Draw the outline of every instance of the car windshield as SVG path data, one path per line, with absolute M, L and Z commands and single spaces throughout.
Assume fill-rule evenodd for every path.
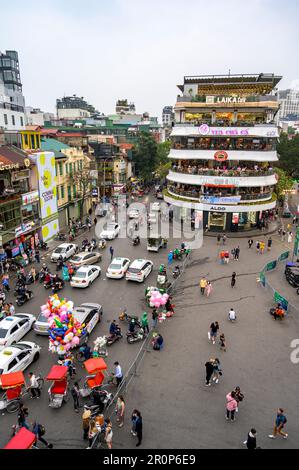
M 121 264 L 110 264 L 109 269 L 116 270 L 120 270 L 122 268 Z
M 107 230 L 114 230 L 115 229 L 115 225 L 108 225 L 107 228 Z
M 6 329 L 1 328 L 0 331 L 0 338 L 5 338 L 7 334 L 8 330 Z
M 82 272 L 78 271 L 75 276 L 77 278 L 85 278 L 87 274 L 87 273 L 86 271 Z
M 59 247 L 55 249 L 54 252 L 56 253 L 60 253 L 65 252 L 65 248 Z
M 141 269 L 137 268 L 130 267 L 128 270 L 128 272 L 133 273 L 138 273 L 141 271 L 139 270 Z
M 41 312 L 37 319 L 38 322 L 48 323 L 48 318 Z
M 13 344 L 13 348 L 19 349 L 20 350 L 28 350 L 29 348 L 29 346 L 27 345 L 16 343 L 18 344 Z

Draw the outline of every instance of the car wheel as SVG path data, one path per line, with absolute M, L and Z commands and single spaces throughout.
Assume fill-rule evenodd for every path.
M 33 362 L 35 362 L 39 359 L 40 353 L 38 352 L 34 355 Z

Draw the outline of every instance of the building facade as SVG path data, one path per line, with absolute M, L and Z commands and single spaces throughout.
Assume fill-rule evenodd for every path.
M 87 103 L 81 96 L 81 98 L 74 95 L 73 96 L 65 97 L 56 100 L 57 115 L 58 119 L 81 119 L 90 117 L 94 113 L 96 112 L 95 108 Z
M 25 127 L 25 100 L 22 91 L 22 85 L 20 77 L 18 54 L 16 51 L 7 51 L 4 53 L 0 53 L 0 126 L 7 130 L 12 131 L 22 129 Z
M 299 90 L 286 89 L 288 90 L 278 90 L 278 98 L 280 106 L 279 113 L 279 120 L 283 120 L 287 121 L 290 120 L 294 121 L 299 120 Z
M 173 107 L 171 106 L 166 106 L 163 108 L 162 115 L 162 122 L 163 126 L 167 127 L 171 127 L 174 122 L 175 114 L 174 116 Z
M 270 74 L 258 75 L 229 75 L 185 77 L 183 85 L 178 87 L 184 95 L 178 96 L 175 108 L 175 125 L 171 134 L 172 145 L 169 156 L 172 166 L 167 177 L 168 185 L 164 196 L 166 201 L 180 208 L 183 214 L 189 208 L 201 213 L 203 225 L 212 231 L 246 231 L 261 225 L 262 221 L 276 206 L 276 198 L 273 190 L 278 179 L 272 166 L 277 160 L 276 143 L 279 136 L 278 129 L 275 119 L 279 106 L 274 90 L 281 77 Z

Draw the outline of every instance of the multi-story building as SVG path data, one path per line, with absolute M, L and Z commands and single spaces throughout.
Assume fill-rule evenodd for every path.
M 173 107 L 171 106 L 166 106 L 163 108 L 162 115 L 162 122 L 163 126 L 167 127 L 171 127 L 174 121 L 175 116 L 173 111 Z
M 117 114 L 134 114 L 136 110 L 135 108 L 135 104 L 133 103 L 128 103 L 127 99 L 122 99 L 124 100 L 118 100 L 116 104 L 116 108 L 115 109 Z
M 7 130 L 13 131 L 14 130 L 23 129 L 25 125 L 25 101 L 22 92 L 22 85 L 20 77 L 18 54 L 16 51 L 6 51 L 5 54 L 0 52 L 0 126 Z
M 40 108 L 27 107 L 27 105 L 25 109 L 26 115 L 26 125 L 34 125 L 43 126 L 45 122 L 55 118 L 55 115 L 52 113 L 47 113 L 43 112 Z
M 184 84 L 178 87 L 184 95 L 178 96 L 175 108 L 175 117 L 176 123 L 171 134 L 172 147 L 169 156 L 172 163 L 172 168 L 167 176 L 168 186 L 165 192 L 165 200 L 184 211 L 190 209 L 202 212 L 203 223 L 209 230 L 228 231 L 249 230 L 261 224 L 261 219 L 276 206 L 276 198 L 273 190 L 277 181 L 277 177 L 272 166 L 278 159 L 276 149 L 278 135 L 278 127 L 274 120 L 279 107 L 278 99 L 273 90 L 281 78 L 272 74 L 226 75 L 184 77 Z
M 96 112 L 95 108 L 87 103 L 81 96 L 81 98 L 74 95 L 72 96 L 65 97 L 56 100 L 57 113 L 58 119 L 81 119 L 90 117 L 94 113 Z
M 299 90 L 285 89 L 287 90 L 278 90 L 278 98 L 280 106 L 279 113 L 279 120 L 284 121 L 292 120 L 293 121 L 299 120 Z

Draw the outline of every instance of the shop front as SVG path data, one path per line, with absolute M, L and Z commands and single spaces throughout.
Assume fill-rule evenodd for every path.
M 204 226 L 207 226 L 210 231 L 236 232 L 241 231 L 249 231 L 255 228 L 257 228 L 259 220 L 260 212 L 250 211 L 252 212 L 226 212 L 224 207 L 224 210 L 220 211 L 204 211 Z
M 30 222 L 24 223 L 19 226 L 15 228 L 14 234 L 14 238 L 4 245 L 3 247 L 8 259 L 13 259 L 18 264 L 24 266 L 28 265 L 31 259 L 33 259 L 35 254 L 35 250 L 39 243 L 40 239 L 40 224 L 32 221 Z

